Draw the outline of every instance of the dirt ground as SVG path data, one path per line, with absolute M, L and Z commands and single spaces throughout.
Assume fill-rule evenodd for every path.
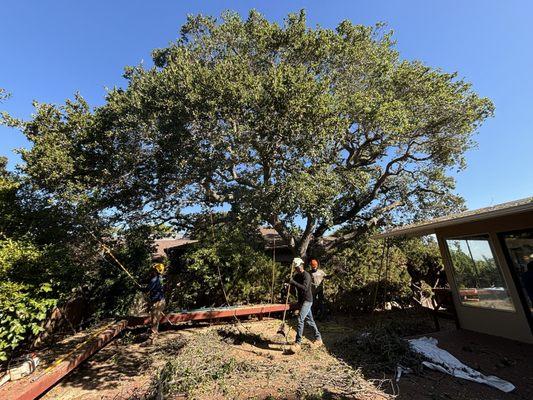
M 378 315 L 353 318 L 337 318 L 319 324 L 325 347 L 318 349 L 312 347 L 310 340 L 305 340 L 300 353 L 296 355 L 283 355 L 283 339 L 275 336 L 279 320 L 251 321 L 236 325 L 186 325 L 180 328 L 163 331 L 156 345 L 143 347 L 137 342 L 140 338 L 137 334 L 129 333 L 107 346 L 47 393 L 43 399 L 141 399 L 156 386 L 155 376 L 162 376 L 169 366 L 179 378 L 171 383 L 193 398 L 205 399 L 220 398 L 271 398 L 297 399 L 301 398 L 410 399 L 462 399 L 466 400 L 533 399 L 533 346 L 479 334 L 453 330 L 452 325 L 443 323 L 444 331 L 430 334 L 439 339 L 439 345 L 470 366 L 486 374 L 492 374 L 512 382 L 518 388 L 512 393 L 506 394 L 490 387 L 450 377 L 438 372 L 423 370 L 421 375 L 404 375 L 397 385 L 391 373 L 385 374 L 363 368 L 355 362 L 342 359 L 338 343 L 342 338 L 367 330 L 371 324 L 381 324 L 389 320 L 412 320 L 417 334 L 432 331 L 432 321 L 423 315 L 413 315 L 391 312 Z M 294 340 L 294 330 L 290 331 L 290 338 Z
M 133 342 L 130 336 L 120 339 L 109 345 L 46 394 L 43 399 L 119 399 L 142 398 L 150 385 L 151 377 L 169 361 L 181 357 L 192 363 L 204 363 L 206 375 L 222 374 L 218 379 L 199 382 L 201 377 L 192 375 L 190 380 L 201 383 L 189 393 L 189 397 L 202 399 L 225 398 L 316 398 L 314 394 L 355 398 L 365 400 L 390 398 L 371 382 L 364 379 L 359 370 L 348 365 L 337 359 L 324 348 L 312 348 L 310 340 L 305 339 L 300 353 L 295 355 L 284 355 L 285 339 L 276 335 L 280 320 L 273 319 L 236 325 L 188 326 L 178 330 L 162 331 L 156 345 L 145 347 Z M 321 328 L 325 341 L 339 337 L 354 330 L 335 323 L 327 323 Z M 207 370 L 216 365 L 229 366 L 228 361 L 235 365 L 229 374 L 224 374 L 224 367 L 215 371 Z M 194 365 L 181 364 L 181 370 L 194 369 Z M 293 329 L 290 333 L 293 340 L 294 334 Z M 186 354 L 188 348 L 192 349 Z
M 466 331 L 449 331 L 433 333 L 427 336 L 438 338 L 438 346 L 448 351 L 464 363 L 486 375 L 493 375 L 510 382 L 516 386 L 516 390 L 507 394 L 491 387 L 448 376 L 438 372 L 425 370 L 422 376 L 410 375 L 404 376 L 400 381 L 398 399 L 403 400 L 474 400 L 481 399 L 485 400 L 516 399 L 528 400 L 533 399 L 533 346 L 526 344 L 482 334 Z

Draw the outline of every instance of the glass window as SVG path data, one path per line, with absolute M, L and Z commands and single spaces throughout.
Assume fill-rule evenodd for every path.
M 454 275 L 461 301 L 463 305 L 504 310 L 509 310 L 514 311 L 514 307 L 510 297 L 504 280 L 491 248 L 488 235 L 475 236 L 446 239 L 454 271 Z
M 526 304 L 530 311 L 533 312 L 533 229 L 514 233 L 506 233 L 501 235 L 504 244 L 506 248 L 514 269 L 515 274 L 523 291 Z

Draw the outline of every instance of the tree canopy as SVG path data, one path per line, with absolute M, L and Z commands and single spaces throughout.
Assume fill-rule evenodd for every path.
M 332 249 L 379 225 L 440 214 L 461 206 L 461 199 L 454 192 L 454 181 L 450 172 L 464 168 L 464 152 L 474 144 L 472 137 L 478 126 L 493 113 L 492 102 L 475 94 L 470 85 L 454 73 L 447 73 L 415 61 L 403 60 L 396 49 L 392 34 L 381 25 L 370 27 L 343 21 L 334 29 L 308 28 L 304 11 L 289 15 L 282 26 L 269 21 L 253 10 L 246 19 L 228 11 L 219 19 L 199 15 L 189 17 L 177 41 L 153 52 L 153 67 L 126 67 L 127 86 L 109 91 L 104 105 L 92 110 L 79 95 L 60 106 L 37 104 L 33 120 L 18 123 L 33 146 L 22 154 L 25 164 L 22 170 L 45 197 L 66 199 L 77 207 L 116 221 L 166 221 L 187 227 L 199 207 L 224 207 L 227 217 L 273 226 L 298 253 L 305 256 L 310 244 Z M 323 235 L 337 231 L 333 240 L 323 241 Z

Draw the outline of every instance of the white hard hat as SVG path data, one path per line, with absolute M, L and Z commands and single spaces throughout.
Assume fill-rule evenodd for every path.
M 303 260 L 300 258 L 294 258 L 292 262 L 292 265 L 295 267 L 297 267 L 305 264 Z

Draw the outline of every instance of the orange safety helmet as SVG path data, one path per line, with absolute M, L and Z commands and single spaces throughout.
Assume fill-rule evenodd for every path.
M 314 267 L 318 268 L 319 264 L 317 260 L 316 259 L 312 259 L 310 262 L 310 266 L 313 267 Z

